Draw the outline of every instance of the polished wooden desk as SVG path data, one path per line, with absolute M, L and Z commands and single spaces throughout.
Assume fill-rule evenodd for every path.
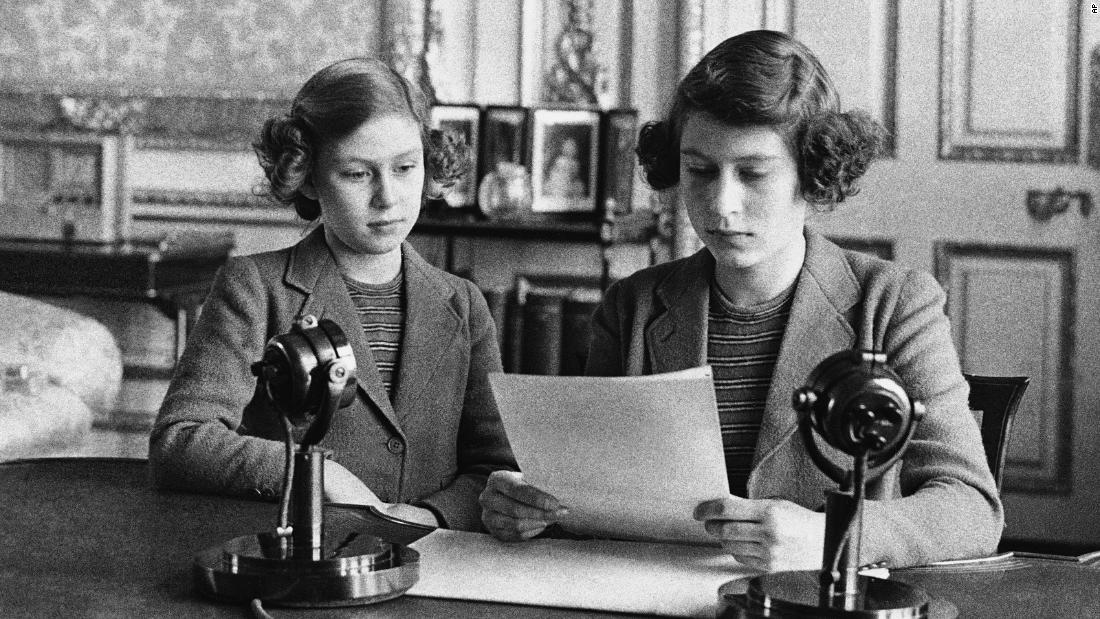
M 180 242 L 135 240 L 128 243 L 103 243 L 76 241 L 0 238 L 0 290 L 29 295 L 70 296 L 76 295 L 107 299 L 140 301 L 154 304 L 176 322 L 176 355 L 181 354 L 189 330 L 219 268 L 225 261 L 233 247 L 232 236 L 218 236 L 209 238 L 187 238 Z
M 94 616 L 99 617 L 246 617 L 245 607 L 211 602 L 197 595 L 192 585 L 191 568 L 193 554 L 237 536 L 272 528 L 277 508 L 276 504 L 153 490 L 146 480 L 146 462 L 139 460 L 85 459 L 27 460 L 0 464 L 0 607 L 0 617 Z M 896 572 L 894 578 L 915 584 L 954 603 L 963 617 L 1100 617 L 1100 570 L 1064 562 L 1028 559 L 961 571 L 944 570 Z M 559 609 L 406 597 L 370 606 L 333 609 L 268 609 L 275 617 L 536 617 L 588 617 L 594 613 Z M 350 510 L 334 510 L 332 517 L 356 517 Z

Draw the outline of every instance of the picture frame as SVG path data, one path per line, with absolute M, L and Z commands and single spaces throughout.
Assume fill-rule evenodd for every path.
M 118 242 L 128 237 L 131 201 L 126 166 L 133 148 L 133 139 L 127 135 L 62 132 L 0 131 L 0 236 L 11 238 L 42 239 L 107 243 Z
M 529 111 L 526 107 L 490 105 L 484 108 L 482 120 L 482 147 L 480 155 L 479 168 L 481 178 L 495 170 L 498 163 L 505 162 L 526 166 L 528 162 L 528 135 Z
M 466 105 L 436 105 L 432 107 L 431 116 L 433 128 L 463 136 L 470 150 L 471 156 L 471 166 L 465 175 L 452 187 L 445 192 L 443 198 L 449 208 L 468 209 L 476 207 L 477 195 L 477 186 L 480 179 L 478 161 L 481 139 L 481 107 L 467 103 Z
M 597 110 L 576 109 L 539 108 L 531 111 L 531 142 L 530 155 L 533 196 L 532 212 L 599 216 L 598 184 L 601 116 Z
M 600 181 L 599 199 L 601 208 L 617 215 L 629 214 L 632 210 L 634 179 L 637 168 L 635 150 L 638 131 L 638 112 L 634 109 L 614 109 L 603 112 L 601 120 L 601 136 L 600 145 L 601 161 L 599 177 Z

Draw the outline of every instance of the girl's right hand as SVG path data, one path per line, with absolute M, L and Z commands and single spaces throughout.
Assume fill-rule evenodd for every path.
M 503 541 L 520 541 L 529 539 L 539 534 L 548 526 L 568 513 L 567 509 L 559 503 L 555 497 L 523 481 L 522 473 L 510 471 L 495 471 L 489 476 L 486 487 L 480 496 L 479 502 L 482 507 L 482 523 L 493 536 Z

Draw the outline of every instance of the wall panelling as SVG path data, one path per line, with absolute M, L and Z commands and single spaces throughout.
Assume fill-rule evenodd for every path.
M 0 4 L 0 85 L 32 92 L 74 91 L 125 92 L 134 94 L 235 96 L 264 94 L 276 96 L 292 93 L 304 79 L 323 64 L 348 56 L 378 53 L 380 6 L 374 0 L 353 0 L 337 3 L 314 0 L 231 0 L 182 2 L 165 0 L 102 0 L 95 2 L 75 0 L 28 0 Z
M 945 243 L 937 246 L 936 272 L 949 294 L 948 311 L 964 371 L 975 374 L 1030 375 L 1031 383 L 1018 412 L 1012 432 L 1017 439 L 1009 442 L 1004 489 L 1065 494 L 1071 490 L 1070 458 L 1073 439 L 1073 398 L 1071 377 L 1073 373 L 1075 307 L 1074 298 L 1074 253 L 1070 250 L 972 244 Z
M 841 94 L 841 104 L 844 109 L 857 108 L 867 111 L 886 128 L 890 136 L 887 145 L 888 152 L 892 153 L 895 147 L 896 121 L 898 8 L 896 0 L 830 0 L 826 2 L 803 2 L 790 6 L 791 32 L 816 53 Z M 828 22 L 832 27 L 821 27 Z
M 1012 4 L 1010 9 L 999 0 L 942 0 L 940 78 L 940 156 L 946 159 L 1067 163 L 1078 161 L 1078 66 L 1080 17 L 1077 3 L 1070 0 Z

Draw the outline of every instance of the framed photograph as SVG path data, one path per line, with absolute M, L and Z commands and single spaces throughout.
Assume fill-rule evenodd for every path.
M 598 203 L 597 186 L 599 155 L 600 112 L 592 110 L 536 109 L 532 111 L 531 171 L 534 200 L 532 210 L 537 213 L 596 213 Z
M 480 149 L 481 135 L 480 131 L 481 109 L 475 105 L 437 105 L 432 108 L 432 123 L 434 128 L 464 137 L 471 153 L 471 168 L 457 183 L 446 192 L 444 199 L 448 206 L 454 208 L 471 208 L 476 205 L 477 183 L 480 177 L 477 160 Z
M 489 106 L 485 108 L 482 125 L 482 148 L 479 168 L 481 177 L 494 170 L 499 162 L 506 162 L 521 165 L 527 165 L 527 144 L 528 110 L 522 107 Z
M 616 214 L 625 214 L 630 213 L 633 196 L 633 181 L 636 169 L 635 147 L 637 138 L 637 111 L 632 109 L 618 109 L 605 111 L 602 116 L 601 137 L 601 164 L 599 178 L 601 208 L 611 211 Z

